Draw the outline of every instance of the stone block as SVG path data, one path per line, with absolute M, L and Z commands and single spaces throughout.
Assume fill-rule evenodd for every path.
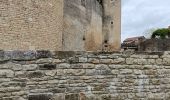
M 52 56 L 52 52 L 45 50 L 39 50 L 36 52 L 36 56 L 39 60 L 39 58 L 51 58 Z
M 65 94 L 63 93 L 58 93 L 54 95 L 53 96 L 51 100 L 65 100 Z
M 66 94 L 65 96 L 65 100 L 79 100 L 79 94 Z
M 40 64 L 39 67 L 40 70 L 52 70 L 56 69 L 56 64 L 52 64 L 48 63 L 50 64 Z
M 0 77 L 10 77 L 8 78 L 13 77 L 14 77 L 14 72 L 11 70 L 6 69 L 2 69 L 1 71 L 0 69 Z
M 79 57 L 79 61 L 80 63 L 84 63 L 88 61 L 89 60 L 85 57 Z
M 118 59 L 113 59 L 112 63 L 115 64 L 124 64 L 125 62 L 125 58 L 116 58 Z
M 33 72 L 28 72 L 27 77 L 30 78 L 42 78 L 44 74 L 43 72 L 39 71 L 31 71 Z
M 57 70 L 47 70 L 46 72 L 45 70 L 45 75 L 50 76 L 55 76 L 57 72 Z
M 132 65 L 134 62 L 134 58 L 126 58 L 126 64 Z
M 12 51 L 7 53 L 11 56 L 12 61 L 13 60 L 21 61 L 24 60 L 35 60 L 36 58 L 36 52 L 32 51 Z
M 170 58 L 163 58 L 163 65 L 170 65 Z
M 51 58 L 44 58 L 43 59 L 39 59 L 35 62 L 38 64 L 47 63 L 52 63 L 53 61 L 53 59 Z
M 70 64 L 66 63 L 64 63 L 57 65 L 57 68 L 60 69 L 66 69 L 70 68 Z
M 23 67 L 23 70 L 28 71 L 32 71 L 37 69 L 38 65 L 36 64 L 28 64 L 30 65 L 25 65 L 21 66 Z
M 121 69 L 120 72 L 120 74 L 132 74 L 133 70 L 131 69 Z
M 36 93 L 34 94 L 29 94 L 28 99 L 29 100 L 51 100 L 53 95 L 52 93 L 36 94 Z
M 17 71 L 23 70 L 22 69 L 23 67 L 19 64 L 12 64 L 11 68 L 12 66 L 12 70 Z
M 77 76 L 86 74 L 85 73 L 85 69 L 65 69 L 64 72 L 65 70 L 65 74 L 70 75 L 76 75 Z

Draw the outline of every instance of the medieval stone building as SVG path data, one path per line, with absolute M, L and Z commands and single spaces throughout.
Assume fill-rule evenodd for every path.
M 120 42 L 121 12 L 121 0 L 0 0 L 0 49 L 7 50 L 38 50 L 42 49 L 45 50 L 68 51 L 100 51 L 105 50 L 110 51 L 119 50 L 120 46 Z

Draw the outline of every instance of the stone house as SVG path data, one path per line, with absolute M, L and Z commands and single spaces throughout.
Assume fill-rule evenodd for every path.
M 132 49 L 137 50 L 141 47 L 139 47 L 141 42 L 143 42 L 147 39 L 143 36 L 139 36 L 137 37 L 133 37 L 125 39 L 121 45 L 123 47 L 121 48 L 125 50 L 128 49 Z
M 0 49 L 7 50 L 45 50 L 66 51 L 100 51 L 104 50 L 111 51 L 120 50 L 120 38 L 121 16 L 121 0 L 0 0 L 0 10 L 1 14 L 0 19 Z

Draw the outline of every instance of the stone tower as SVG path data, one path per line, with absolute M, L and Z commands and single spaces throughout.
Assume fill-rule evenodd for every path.
M 104 43 L 103 43 L 106 48 L 109 51 L 113 51 L 118 50 L 120 49 L 121 37 L 121 33 L 120 35 L 121 31 L 121 0 L 103 0 L 103 27 Z
M 0 20 L 0 49 L 7 50 L 46 50 L 67 51 L 100 51 L 104 50 L 109 51 L 119 50 L 120 46 L 120 21 L 121 17 L 120 16 L 121 0 L 1 0 L 0 3 L 1 8 L 0 9 L 1 13 Z

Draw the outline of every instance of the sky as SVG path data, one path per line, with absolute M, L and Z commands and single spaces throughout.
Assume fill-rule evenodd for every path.
M 122 0 L 122 24 L 121 39 L 122 41 L 127 38 L 130 37 L 141 36 L 145 35 L 146 32 L 151 29 L 156 28 L 168 28 L 166 27 L 170 26 L 170 0 Z

